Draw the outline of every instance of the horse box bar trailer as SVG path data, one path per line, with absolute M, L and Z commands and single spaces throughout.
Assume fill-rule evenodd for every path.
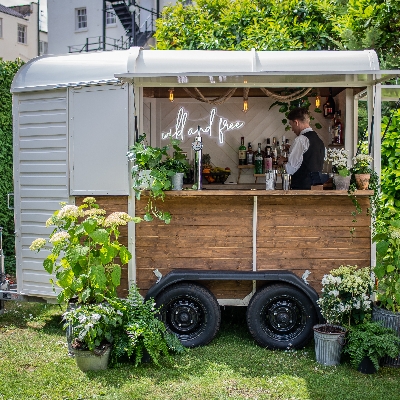
M 34 253 L 27 248 L 36 237 L 48 237 L 50 231 L 44 224 L 62 202 L 80 204 L 85 196 L 94 196 L 107 211 L 125 211 L 132 215 L 143 215 L 147 196 L 136 202 L 130 179 L 130 169 L 126 155 L 128 148 L 144 131 L 151 145 L 165 145 L 171 137 L 178 138 L 191 160 L 194 156 L 191 146 L 199 124 L 204 153 L 209 153 L 214 164 L 231 168 L 232 185 L 203 185 L 204 190 L 168 191 L 162 207 L 172 213 L 170 225 L 157 221 L 130 224 L 121 236 L 134 256 L 123 273 L 119 296 L 126 295 L 130 282 L 135 281 L 146 298 L 153 297 L 158 305 L 163 305 L 161 316 L 170 330 L 176 333 L 186 346 L 204 345 L 213 339 L 220 326 L 220 305 L 246 306 L 249 329 L 259 344 L 273 348 L 301 347 L 310 339 L 313 325 L 321 319 L 316 302 L 322 276 L 341 264 L 368 266 L 375 261 L 370 235 L 370 219 L 365 212 L 352 223 L 354 207 L 346 191 L 265 191 L 265 184 L 255 183 L 252 173 L 244 170 L 239 179 L 237 152 L 241 135 L 254 144 L 273 136 L 295 139 L 293 132 L 285 132 L 279 107 L 271 107 L 275 99 L 264 94 L 262 88 L 275 93 L 286 89 L 315 89 L 324 97 L 331 90 L 342 112 L 345 128 L 345 147 L 354 155 L 357 139 L 357 105 L 359 96 L 366 95 L 370 121 L 375 120 L 370 136 L 376 172 L 380 169 L 380 123 L 381 83 L 399 72 L 381 71 L 374 51 L 162 51 L 131 48 L 131 50 L 38 57 L 25 64 L 16 75 L 13 82 L 14 161 L 17 289 L 3 290 L 3 299 L 41 299 L 55 303 L 55 294 L 42 264 L 47 252 Z M 326 146 L 330 143 L 328 127 L 330 121 L 313 112 L 314 119 L 323 126 L 318 131 Z M 370 191 L 356 193 L 364 212 L 368 206 Z M 244 96 L 250 106 L 247 113 L 241 112 Z M 175 94 L 173 103 L 169 98 L 170 93 Z

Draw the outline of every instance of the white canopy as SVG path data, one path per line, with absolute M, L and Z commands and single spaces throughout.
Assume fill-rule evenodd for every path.
M 141 86 L 165 87 L 170 86 L 187 86 L 256 87 L 300 87 L 304 86 L 325 87 L 364 87 L 379 80 L 386 80 L 400 73 L 400 71 L 381 71 L 376 53 L 372 50 L 358 51 L 254 51 L 160 50 L 144 50 L 136 46 L 128 50 L 105 52 L 77 53 L 57 56 L 43 56 L 32 59 L 19 70 L 14 79 L 11 91 L 18 92 L 44 90 L 69 86 L 76 86 L 107 83 L 114 83 L 116 78 L 129 81 L 134 80 L 135 84 Z

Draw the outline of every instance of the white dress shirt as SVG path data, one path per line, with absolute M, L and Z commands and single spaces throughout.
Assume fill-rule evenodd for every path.
M 309 146 L 309 139 L 303 134 L 314 130 L 310 127 L 309 127 L 302 130 L 299 135 L 295 138 L 293 144 L 290 149 L 290 152 L 288 157 L 288 161 L 285 166 L 286 172 L 292 175 L 299 169 L 303 161 L 303 154 L 308 150 Z

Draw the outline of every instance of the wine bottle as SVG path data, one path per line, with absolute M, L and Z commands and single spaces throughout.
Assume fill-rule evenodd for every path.
M 333 144 L 338 145 L 343 145 L 344 143 L 343 136 L 344 138 L 343 125 L 341 119 L 341 112 L 342 111 L 338 110 L 335 116 L 333 126 Z
M 248 143 L 248 146 L 246 154 L 247 165 L 253 165 L 253 153 L 251 143 Z
M 257 152 L 254 157 L 255 170 L 254 173 L 257 174 L 262 174 L 263 172 L 263 157 L 261 149 L 261 143 L 258 143 L 258 148 Z
M 266 172 L 273 169 L 273 162 L 271 152 L 271 148 L 267 148 L 266 153 L 264 160 L 264 168 L 265 172 Z
M 241 137 L 241 145 L 240 145 L 238 154 L 239 156 L 239 165 L 246 165 L 246 158 L 247 158 L 246 154 L 246 150 L 247 150 L 244 144 L 244 137 Z

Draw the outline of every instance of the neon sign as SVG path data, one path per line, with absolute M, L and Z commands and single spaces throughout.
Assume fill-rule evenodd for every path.
M 218 135 L 219 143 L 223 144 L 225 140 L 225 133 L 229 131 L 241 129 L 245 124 L 243 121 L 239 121 L 231 122 L 225 118 L 217 115 L 217 109 L 216 108 L 212 108 L 209 115 L 208 124 L 205 128 L 200 128 L 200 134 L 206 134 L 212 137 L 213 128 L 215 117 L 217 116 L 218 122 Z M 184 135 L 190 136 L 197 135 L 197 128 L 190 127 L 186 128 L 189 113 L 182 106 L 177 113 L 175 128 L 171 128 L 166 132 L 161 132 L 161 138 L 164 140 L 170 137 L 184 141 Z

